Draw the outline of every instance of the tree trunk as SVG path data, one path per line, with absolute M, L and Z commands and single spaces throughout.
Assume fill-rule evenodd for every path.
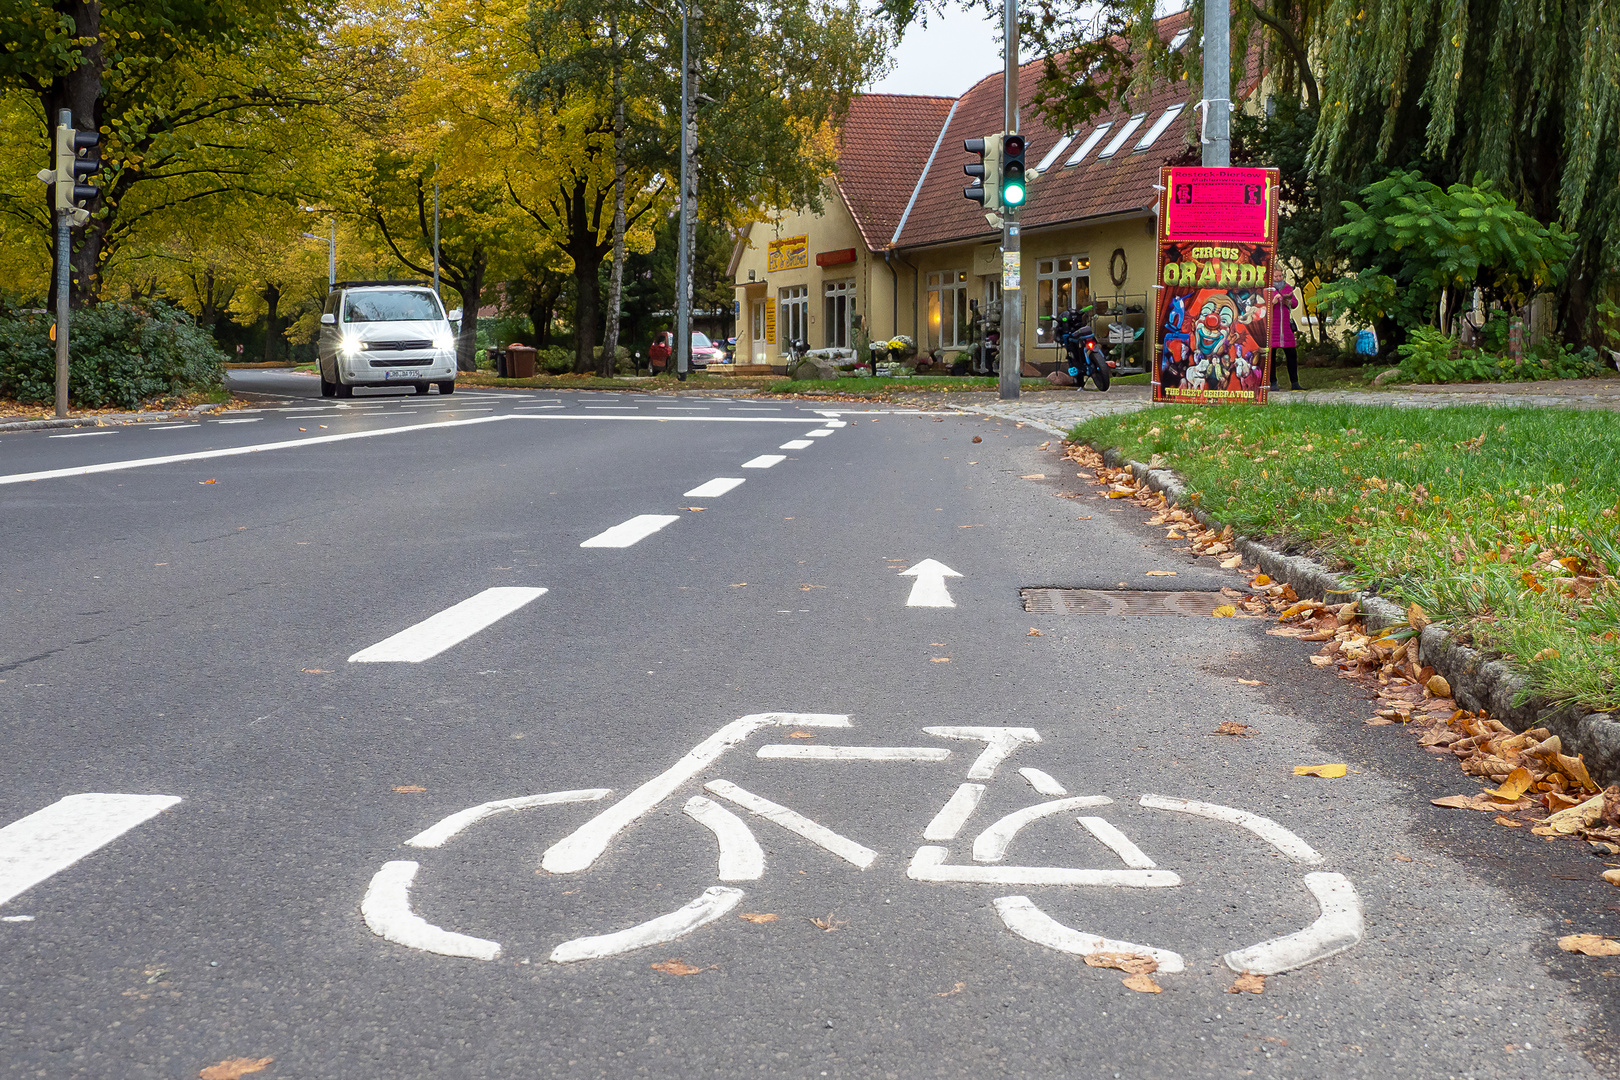
M 622 83 L 623 61 L 617 36 L 617 16 L 610 20 L 610 33 L 615 49 L 612 77 L 612 90 L 614 110 L 613 144 L 614 160 L 614 212 L 612 262 L 604 343 L 597 371 L 601 377 L 611 377 L 616 367 L 616 355 L 619 341 L 623 278 L 625 259 L 626 204 L 625 189 L 626 164 L 624 152 L 625 122 L 625 106 Z
M 267 364 L 275 362 L 276 343 L 278 334 L 277 327 L 281 291 L 275 283 L 267 283 L 262 294 L 267 306 L 264 360 Z
M 592 237 L 586 237 L 579 254 L 574 252 L 576 292 L 575 315 L 576 351 L 575 372 L 582 374 L 596 370 L 597 363 L 595 356 L 596 329 L 601 316 L 601 306 L 599 273 L 602 255 Z
M 101 77 L 104 63 L 100 39 L 101 0 L 68 0 L 55 5 L 56 12 L 67 16 L 74 24 L 76 38 L 92 42 L 81 49 L 82 59 L 79 67 L 56 77 L 46 84 L 40 96 L 50 143 L 54 148 L 54 133 L 60 110 L 70 110 L 75 130 L 100 130 Z M 75 280 L 69 296 L 72 304 L 77 309 L 94 303 L 99 296 L 101 256 L 105 225 L 103 219 L 95 218 L 85 227 L 73 230 L 79 245 L 70 255 L 70 273 Z M 45 185 L 48 216 L 52 223 L 49 241 L 53 262 L 48 304 L 51 310 L 55 309 L 59 268 L 56 263 L 54 191 L 52 185 Z
M 457 342 L 457 366 L 459 371 L 472 372 L 477 370 L 476 343 L 479 310 L 482 298 L 482 288 L 487 267 L 487 252 L 481 246 L 475 250 L 469 265 L 469 274 L 452 285 L 459 291 L 463 313 L 461 329 Z

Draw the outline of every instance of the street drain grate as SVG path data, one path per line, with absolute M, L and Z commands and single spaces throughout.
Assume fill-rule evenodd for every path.
M 1031 613 L 1065 615 L 1149 615 L 1195 617 L 1212 615 L 1217 607 L 1232 602 L 1217 592 L 1066 589 L 1059 588 L 1026 588 L 1021 590 L 1024 610 Z

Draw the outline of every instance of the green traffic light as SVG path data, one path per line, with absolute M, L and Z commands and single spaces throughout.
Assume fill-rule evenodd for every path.
M 1025 202 L 1026 190 L 1022 184 L 1010 183 L 1003 187 L 1001 197 L 1004 205 L 1015 206 L 1021 205 Z

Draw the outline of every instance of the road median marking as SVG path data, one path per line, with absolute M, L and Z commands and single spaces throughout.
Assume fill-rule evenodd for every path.
M 85 793 L 70 795 L 0 829 L 0 905 L 68 867 L 182 800 L 180 796 Z
M 742 464 L 742 468 L 764 469 L 773 467 L 786 459 L 784 455 L 760 455 Z
M 616 525 L 582 542 L 579 546 L 583 548 L 627 548 L 652 535 L 678 519 L 678 515 L 642 514 Z
M 684 498 L 715 498 L 728 493 L 745 482 L 744 478 L 735 478 L 717 477 L 683 493 Z
M 513 587 L 495 587 L 486 590 L 350 656 L 349 663 L 407 662 L 417 663 L 430 659 L 525 606 L 549 590 L 542 588 Z

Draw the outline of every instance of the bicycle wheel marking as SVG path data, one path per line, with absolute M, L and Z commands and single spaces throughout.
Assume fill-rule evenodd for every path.
M 946 864 L 947 848 L 934 846 L 923 846 L 918 848 L 907 870 L 907 876 L 916 881 L 1009 885 L 1072 885 L 1148 888 L 1179 886 L 1182 880 L 1176 873 L 1162 870 L 1106 870 L 1056 867 L 1004 866 L 986 866 Z
M 785 828 L 863 870 L 869 867 L 877 856 L 876 852 L 813 821 L 794 811 L 749 792 L 728 781 L 716 780 L 704 785 L 708 790 L 740 806 Z
M 1233 971 L 1269 975 L 1292 970 L 1346 950 L 1359 943 L 1365 931 L 1361 903 L 1352 883 L 1341 874 L 1317 872 L 1306 875 L 1304 881 L 1320 906 L 1321 914 L 1311 925 L 1298 932 L 1225 954 L 1224 961 Z
M 710 830 L 715 836 L 719 846 L 718 877 L 720 881 L 758 880 L 764 873 L 764 854 L 756 839 L 743 821 L 723 807 L 702 796 L 691 796 L 683 808 L 686 814 Z
M 1076 820 L 1098 840 L 1115 852 L 1128 867 L 1136 869 L 1155 869 L 1157 864 L 1126 836 L 1106 820 L 1099 817 L 1088 817 L 1082 816 Z
M 1008 846 L 1019 831 L 1028 824 L 1047 816 L 1071 810 L 1112 804 L 1113 800 L 1105 796 L 1077 796 L 1038 804 L 1007 814 L 989 827 L 974 840 L 973 857 L 976 862 L 999 862 L 1005 855 Z
M 1257 835 L 1296 861 L 1314 864 L 1324 862 L 1323 856 L 1298 836 L 1275 821 L 1260 815 L 1230 807 L 1184 799 L 1145 794 L 1141 797 L 1140 806 L 1197 815 L 1238 825 Z
M 943 726 L 932 726 L 923 728 L 925 733 L 943 738 L 986 741 L 986 747 L 970 768 L 968 774 L 968 779 L 988 779 L 993 777 L 996 767 L 1022 745 L 1042 742 L 1041 736 L 1035 729 L 1014 727 Z
M 411 910 L 409 893 L 420 864 L 413 861 L 392 861 L 385 864 L 373 877 L 361 904 L 361 912 L 366 924 L 373 932 L 389 941 L 412 948 L 443 955 L 493 961 L 500 955 L 501 947 L 497 942 L 448 931 L 427 922 Z
M 708 889 L 699 897 L 677 910 L 625 929 L 607 934 L 574 939 L 555 947 L 549 958 L 552 962 L 567 963 L 610 956 L 674 940 L 724 915 L 739 903 L 745 893 L 739 889 L 716 886 Z
M 934 841 L 948 841 L 954 839 L 968 818 L 976 808 L 985 790 L 985 784 L 963 783 L 924 829 L 924 839 Z
M 1004 924 L 1013 933 L 1036 944 L 1074 955 L 1085 956 L 1101 952 L 1146 955 L 1157 961 L 1161 972 L 1171 974 L 1185 971 L 1185 964 L 1181 955 L 1172 951 L 1101 937 L 1071 928 L 1053 919 L 1033 904 L 1027 896 L 1015 895 L 996 898 L 993 903 Z
M 805 746 L 788 744 L 769 744 L 758 748 L 757 757 L 765 759 L 846 761 L 938 761 L 947 759 L 952 751 L 946 749 L 923 747 Z
M 1035 790 L 1039 794 L 1050 796 L 1065 796 L 1069 793 L 1064 786 L 1049 774 L 1039 769 L 1025 767 L 1018 770 L 1021 776 L 1025 778 Z
M 406 845 L 421 848 L 437 848 L 471 825 L 485 818 L 499 813 L 546 805 L 599 800 L 611 793 L 611 789 L 599 788 L 557 792 L 489 802 L 465 809 L 447 816 L 434 825 L 405 841 Z

